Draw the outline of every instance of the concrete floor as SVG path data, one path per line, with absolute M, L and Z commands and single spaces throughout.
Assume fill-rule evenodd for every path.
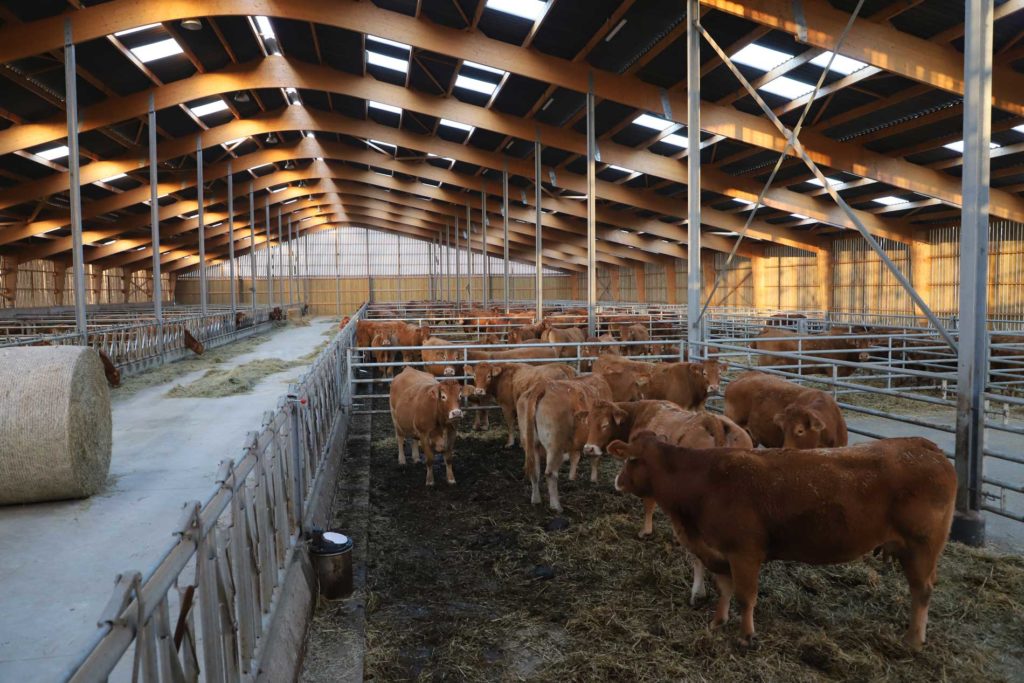
M 264 412 L 273 409 L 291 381 L 303 372 L 299 367 L 264 378 L 251 394 L 212 399 L 176 399 L 163 396 L 174 383 L 184 383 L 199 377 L 203 371 L 187 374 L 172 383 L 147 388 L 122 399 L 113 393 L 114 444 L 108 486 L 104 492 L 86 500 L 0 508 L 0 674 L 0 681 L 56 681 L 72 665 L 96 635 L 96 620 L 109 599 L 117 573 L 136 570 L 146 573 L 170 544 L 184 501 L 205 501 L 214 489 L 214 478 L 220 461 L 227 457 L 240 458 L 246 434 L 258 428 Z M 227 368 L 260 358 L 294 359 L 306 354 L 326 339 L 322 333 L 336 322 L 320 318 L 308 327 L 286 327 L 269 333 L 270 339 L 254 350 L 217 366 Z

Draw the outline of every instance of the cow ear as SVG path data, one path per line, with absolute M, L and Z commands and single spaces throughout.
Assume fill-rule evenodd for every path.
M 491 377 L 501 375 L 503 368 L 501 365 L 496 365 L 491 367 L 490 371 Z
M 627 411 L 615 406 L 612 411 L 612 416 L 614 420 L 617 425 L 621 424 L 623 420 L 625 420 L 628 415 Z
M 463 370 L 464 374 L 469 375 L 473 375 L 474 371 L 473 367 L 467 364 L 463 366 Z
M 627 443 L 620 440 L 614 440 L 606 448 L 607 452 L 617 459 L 625 460 L 630 456 L 629 451 L 629 446 Z
M 819 433 L 825 429 L 825 424 L 821 419 L 816 417 L 812 417 L 810 424 L 810 429 Z
M 440 386 L 433 386 L 429 391 L 431 397 L 436 400 L 439 400 L 440 392 Z
M 774 415 L 773 419 L 773 423 L 781 428 L 784 426 L 784 413 L 780 412 Z
M 646 386 L 649 382 L 649 377 L 645 376 L 641 376 L 636 378 L 636 383 L 638 387 L 642 387 Z
M 589 415 L 589 410 L 582 410 L 576 412 L 574 416 L 575 420 L 581 423 L 586 423 Z

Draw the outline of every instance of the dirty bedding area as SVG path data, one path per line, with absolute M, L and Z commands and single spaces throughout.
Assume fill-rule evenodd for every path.
M 915 657 L 901 645 L 910 599 L 900 570 L 876 558 L 832 568 L 773 563 L 763 571 L 757 611 L 758 642 L 748 651 L 737 644 L 736 606 L 730 623 L 720 632 L 707 629 L 713 597 L 694 608 L 687 603 L 691 570 L 683 553 L 674 546 L 665 516 L 656 513 L 654 539 L 642 541 L 635 538 L 641 522 L 640 500 L 613 492 L 614 462 L 603 459 L 600 483 L 561 481 L 563 516 L 529 503 L 520 447 L 504 449 L 504 428 L 460 434 L 456 449 L 456 486 L 424 487 L 424 465 L 398 466 L 394 433 L 388 415 L 375 415 L 371 430 L 365 679 L 376 681 L 763 681 L 874 680 L 919 681 L 1019 680 L 1024 660 L 1024 560 L 954 546 L 946 548 L 932 605 L 928 645 Z M 342 626 L 322 623 L 333 618 L 322 603 L 313 630 Z

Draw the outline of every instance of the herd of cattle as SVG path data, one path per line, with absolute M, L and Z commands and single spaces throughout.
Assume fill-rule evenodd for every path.
M 507 316 L 497 311 L 476 311 L 460 319 L 470 329 L 487 331 L 478 344 L 501 343 L 499 330 L 506 330 L 507 347 L 455 350 L 450 342 L 432 335 L 429 326 L 389 320 L 358 320 L 355 344 L 373 349 L 372 358 L 391 379 L 389 401 L 401 465 L 406 463 L 405 441 L 411 440 L 412 462 L 426 462 L 426 485 L 433 485 L 434 453 L 443 453 L 448 484 L 454 484 L 453 455 L 464 404 L 498 404 L 508 430 L 507 448 L 520 441 L 533 504 L 541 502 L 540 481 L 544 477 L 550 509 L 561 512 L 557 478 L 564 461 L 569 460 L 569 479 L 576 479 L 580 456 L 591 458 L 590 481 L 598 482 L 598 461 L 606 452 L 623 462 L 614 487 L 642 498 L 644 511 L 640 537 L 651 535 L 656 506 L 669 518 L 676 539 L 693 554 L 694 571 L 691 602 L 705 595 L 704 572 L 710 569 L 720 593 L 712 626 L 725 623 L 733 594 L 741 609 L 742 642 L 749 643 L 754 634 L 753 615 L 760 565 L 769 560 L 785 560 L 821 564 L 848 562 L 874 551 L 899 560 L 908 581 L 912 598 L 911 623 L 905 641 L 916 650 L 924 644 L 928 605 L 938 561 L 951 525 L 956 487 L 955 470 L 935 444 L 922 438 L 887 439 L 849 447 L 844 417 L 832 395 L 758 371 L 741 372 L 724 387 L 724 416 L 705 411 L 707 396 L 718 393 L 726 364 L 713 359 L 700 362 L 650 362 L 629 357 L 627 353 L 659 355 L 679 345 L 660 329 L 652 341 L 653 324 L 622 318 L 605 321 L 601 337 L 587 338 L 580 312 L 568 311 L 534 324 L 533 310 Z M 857 336 L 821 342 L 837 360 L 866 361 L 867 340 Z M 763 352 L 793 353 L 798 343 L 786 344 L 786 329 L 765 328 Z M 580 363 L 583 375 L 565 360 L 592 355 L 592 363 Z M 768 356 L 765 364 L 792 364 L 792 359 Z M 478 409 L 476 429 L 487 414 Z M 397 375 L 390 369 L 409 362 Z

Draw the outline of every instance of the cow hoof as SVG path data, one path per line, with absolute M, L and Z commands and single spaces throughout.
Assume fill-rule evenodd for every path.
M 433 481 L 428 481 L 427 483 L 426 481 L 426 486 L 431 487 L 435 486 Z
M 918 653 L 922 651 L 924 645 L 924 641 L 919 641 L 908 635 L 903 638 L 904 645 L 911 651 L 915 653 Z
M 757 649 L 758 645 L 758 640 L 756 634 L 752 634 L 749 636 L 741 636 L 737 639 L 737 643 L 741 648 L 748 649 Z
M 576 481 L 577 479 L 577 475 L 574 473 L 570 472 L 568 479 L 571 481 Z
M 514 445 L 514 441 L 509 441 L 504 444 L 504 448 L 512 448 Z
M 457 482 L 453 479 L 448 479 L 447 482 L 450 485 L 455 485 L 456 483 Z
M 642 530 L 636 534 L 639 540 L 647 540 L 653 536 L 653 532 L 649 532 Z
M 701 592 L 691 593 L 689 601 L 690 607 L 696 607 L 699 603 L 703 603 L 706 599 L 707 595 L 706 591 L 699 591 Z
M 724 619 L 719 619 L 716 617 L 710 622 L 709 626 L 710 630 L 718 630 L 728 622 L 728 618 Z

